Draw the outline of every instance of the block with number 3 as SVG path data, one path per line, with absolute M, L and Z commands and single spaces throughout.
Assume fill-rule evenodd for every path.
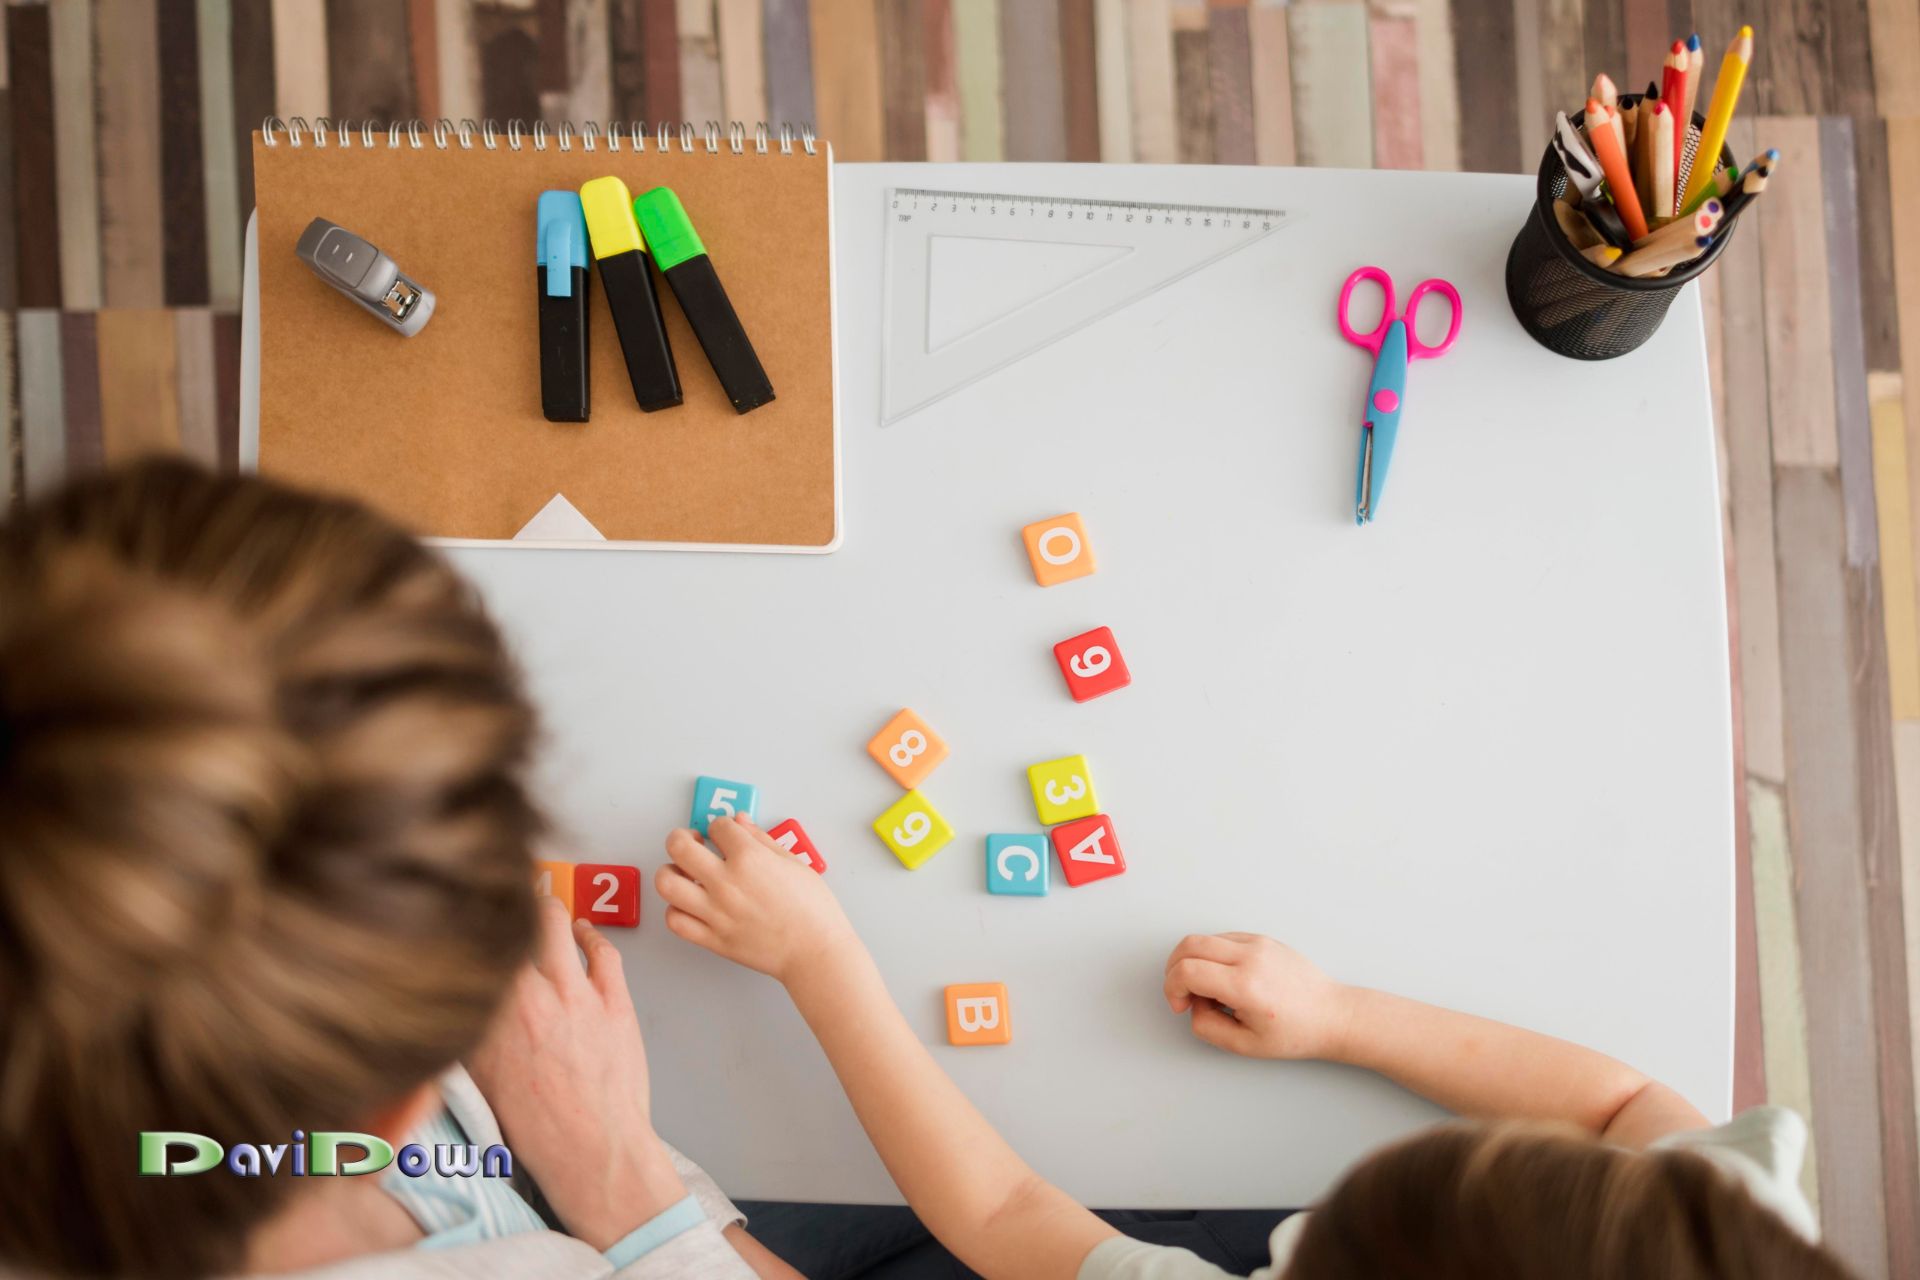
M 912 790 L 918 787 L 948 755 L 948 748 L 944 741 L 911 709 L 903 708 L 867 744 L 868 753 L 905 789 Z
M 1102 626 L 1057 643 L 1053 650 L 1070 693 L 1076 702 L 1084 702 L 1127 686 L 1131 683 L 1130 673 L 1110 628 Z
M 1061 865 L 1063 878 L 1071 888 L 1122 874 L 1126 869 L 1126 862 L 1110 818 L 1102 813 L 1054 827 L 1049 834 Z
M 639 925 L 641 887 L 639 870 L 635 867 L 603 864 L 579 864 L 574 869 L 573 899 L 575 906 L 575 918 L 597 925 L 631 928 Z
M 955 1046 L 1002 1045 L 1011 1043 L 1010 1013 L 1005 985 L 1000 983 L 953 984 L 944 989 L 949 1041 Z
M 1086 759 L 1082 754 L 1034 764 L 1027 770 L 1040 825 L 1049 826 L 1094 814 L 1099 809 Z
M 757 788 L 750 784 L 705 776 L 697 777 L 689 825 L 698 834 L 706 836 L 711 818 L 740 815 L 752 820 L 756 817 Z
M 827 868 L 823 859 L 805 831 L 797 821 L 790 818 L 769 829 L 767 834 L 775 844 L 800 861 L 807 864 L 818 874 L 824 874 Z
M 904 866 L 915 870 L 953 838 L 951 827 L 919 791 L 909 791 L 873 822 L 873 829 Z

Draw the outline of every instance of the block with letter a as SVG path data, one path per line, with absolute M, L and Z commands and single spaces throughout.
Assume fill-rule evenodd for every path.
M 1000 983 L 954 984 L 945 988 L 945 997 L 949 1042 L 957 1046 L 1008 1044 L 1011 1039 L 1010 1016 L 1005 985 Z
M 1096 814 L 1052 828 L 1050 836 L 1061 865 L 1063 878 L 1071 888 L 1126 872 L 1126 862 L 1110 818 L 1104 814 Z

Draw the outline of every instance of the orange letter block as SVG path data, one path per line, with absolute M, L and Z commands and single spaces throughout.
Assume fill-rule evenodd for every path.
M 950 1043 L 959 1046 L 1008 1044 L 1011 1039 L 1010 1019 L 1006 989 L 1002 983 L 955 984 L 945 988 L 948 1031 Z
M 1094 573 L 1097 566 L 1079 513 L 1068 513 L 1025 526 L 1022 532 L 1036 581 L 1044 588 Z

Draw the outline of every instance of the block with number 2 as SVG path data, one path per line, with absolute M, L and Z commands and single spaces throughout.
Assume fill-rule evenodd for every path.
M 1053 650 L 1070 693 L 1076 702 L 1084 702 L 1127 686 L 1131 683 L 1130 673 L 1110 628 L 1102 626 L 1057 643 Z
M 824 874 L 827 868 L 823 859 L 805 831 L 797 821 L 790 818 L 769 829 L 767 834 L 775 844 L 800 861 L 807 864 L 818 874 Z
M 953 838 L 951 827 L 919 791 L 910 791 L 884 812 L 873 824 L 872 828 L 905 867 L 916 869 Z
M 1054 828 L 1049 834 L 1061 865 L 1063 879 L 1071 888 L 1122 874 L 1126 869 L 1126 862 L 1110 818 L 1104 814 L 1096 814 Z
M 639 925 L 641 887 L 639 870 L 633 867 L 607 864 L 579 864 L 574 869 L 573 899 L 575 918 L 597 925 L 633 928 Z
M 948 755 L 948 748 L 944 741 L 911 709 L 903 708 L 866 744 L 870 755 L 905 789 L 912 790 L 918 787 Z

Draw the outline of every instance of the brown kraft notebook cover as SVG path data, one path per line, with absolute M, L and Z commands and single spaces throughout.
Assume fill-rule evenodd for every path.
M 278 478 L 360 497 L 425 537 L 507 540 L 560 494 L 608 540 L 825 548 L 836 538 L 838 476 L 834 404 L 829 151 L 717 147 L 671 145 L 586 151 L 579 136 L 564 153 L 550 134 L 542 151 L 525 135 L 517 152 L 500 136 L 493 148 L 386 137 L 316 146 L 310 131 L 299 148 L 277 130 L 275 146 L 254 135 L 260 298 L 260 471 Z M 534 206 L 542 189 L 569 189 L 611 173 L 637 194 L 662 184 L 676 190 L 771 380 L 777 399 L 744 415 L 735 414 L 664 279 L 654 276 L 685 398 L 681 406 L 648 414 L 637 407 L 596 269 L 589 284 L 590 423 L 550 423 L 541 415 Z M 396 336 L 316 277 L 294 254 L 299 235 L 313 217 L 324 217 L 368 239 L 436 297 L 436 312 L 416 337 Z

